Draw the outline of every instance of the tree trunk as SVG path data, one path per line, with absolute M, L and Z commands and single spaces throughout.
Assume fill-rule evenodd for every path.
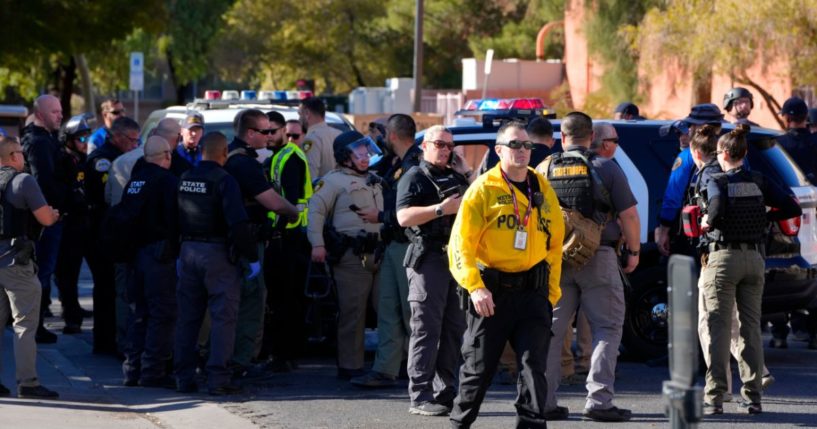
M 693 73 L 693 85 L 692 104 L 695 105 L 705 103 L 710 103 L 712 99 L 711 93 L 712 91 L 712 74 L 711 70 L 698 71 Z
M 778 113 L 782 108 L 778 101 L 767 91 L 747 76 L 744 72 L 740 76 L 736 77 L 736 81 L 751 87 L 758 91 L 766 102 L 773 114 L 776 121 L 783 130 L 787 128 L 783 118 Z
M 73 56 L 70 56 L 67 64 L 60 64 L 57 69 L 58 83 L 57 89 L 59 93 L 59 97 L 63 112 L 64 117 L 69 117 L 72 115 L 71 108 L 71 98 L 74 88 L 74 81 L 76 78 L 76 63 Z
M 179 84 L 178 79 L 173 62 L 173 54 L 171 50 L 167 49 L 166 55 L 166 59 L 168 68 L 169 77 L 172 84 L 174 88 L 175 98 L 175 104 L 179 105 L 183 105 L 185 100 L 184 96 L 187 88 L 190 84 Z
M 96 104 L 93 87 L 88 66 L 84 54 L 79 54 L 74 57 L 79 71 L 80 81 L 83 99 L 84 99 L 84 112 L 95 116 L 96 108 Z

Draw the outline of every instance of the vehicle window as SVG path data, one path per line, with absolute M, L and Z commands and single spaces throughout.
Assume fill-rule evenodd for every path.
M 328 125 L 343 132 L 350 131 L 354 131 L 355 129 L 347 124 L 343 123 L 327 122 Z
M 232 123 L 205 123 L 205 133 L 214 132 L 220 132 L 226 136 L 229 143 L 233 140 L 235 136 L 235 132 Z
M 751 141 L 748 155 L 750 168 L 761 172 L 763 175 L 772 179 L 782 186 L 793 187 L 808 186 L 808 182 L 802 172 L 796 164 L 785 151 L 778 144 L 769 144 L 769 138 L 765 138 Z

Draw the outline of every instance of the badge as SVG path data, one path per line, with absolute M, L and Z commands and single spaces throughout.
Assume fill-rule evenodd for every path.
M 100 158 L 95 162 L 94 167 L 97 172 L 104 173 L 108 171 L 110 169 L 111 165 L 111 161 L 105 158 Z
M 673 171 L 680 167 L 682 163 L 682 159 L 679 157 L 677 157 L 674 162 L 671 169 Z
M 527 232 L 523 230 L 515 230 L 514 248 L 518 250 L 525 250 L 526 246 L 527 238 Z
M 393 176 L 393 178 L 395 181 L 399 179 L 401 176 L 403 172 L 403 171 L 402 167 L 396 170 Z

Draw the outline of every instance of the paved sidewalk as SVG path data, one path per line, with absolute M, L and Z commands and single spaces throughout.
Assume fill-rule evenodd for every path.
M 81 335 L 63 335 L 59 318 L 50 318 L 45 325 L 60 336 L 56 344 L 38 345 L 37 369 L 42 384 L 60 393 L 60 399 L 51 401 L 23 399 L 16 398 L 12 336 L 11 327 L 3 328 L 1 337 L 3 344 L 1 382 L 12 391 L 11 397 L 0 398 L 0 422 L 13 422 L 14 429 L 72 428 L 91 429 L 151 429 L 196 428 L 241 429 L 258 427 L 249 420 L 238 416 L 225 409 L 236 404 L 203 394 L 184 395 L 168 389 L 129 387 L 122 386 L 121 362 L 114 357 L 91 354 L 91 323 L 86 321 Z M 83 282 L 81 302 L 84 308 L 91 308 L 89 282 Z M 50 307 L 55 313 L 59 313 L 59 300 Z M 235 400 L 247 399 L 236 396 Z

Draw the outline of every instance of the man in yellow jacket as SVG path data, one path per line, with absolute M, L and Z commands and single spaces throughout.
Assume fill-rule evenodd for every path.
M 509 122 L 500 128 L 495 149 L 501 162 L 477 179 L 465 194 L 452 231 L 448 249 L 451 273 L 469 299 L 462 300 L 469 305 L 466 314 L 467 327 L 462 348 L 464 362 L 460 371 L 460 387 L 450 418 L 453 427 L 469 427 L 475 420 L 486 391 L 489 386 L 506 341 L 510 341 L 517 353 L 519 366 L 518 395 L 515 405 L 517 410 L 517 427 L 545 428 L 546 361 L 550 339 L 552 308 L 560 297 L 561 252 L 564 236 L 564 224 L 556 195 L 545 178 L 528 167 L 532 146 L 522 122 Z

